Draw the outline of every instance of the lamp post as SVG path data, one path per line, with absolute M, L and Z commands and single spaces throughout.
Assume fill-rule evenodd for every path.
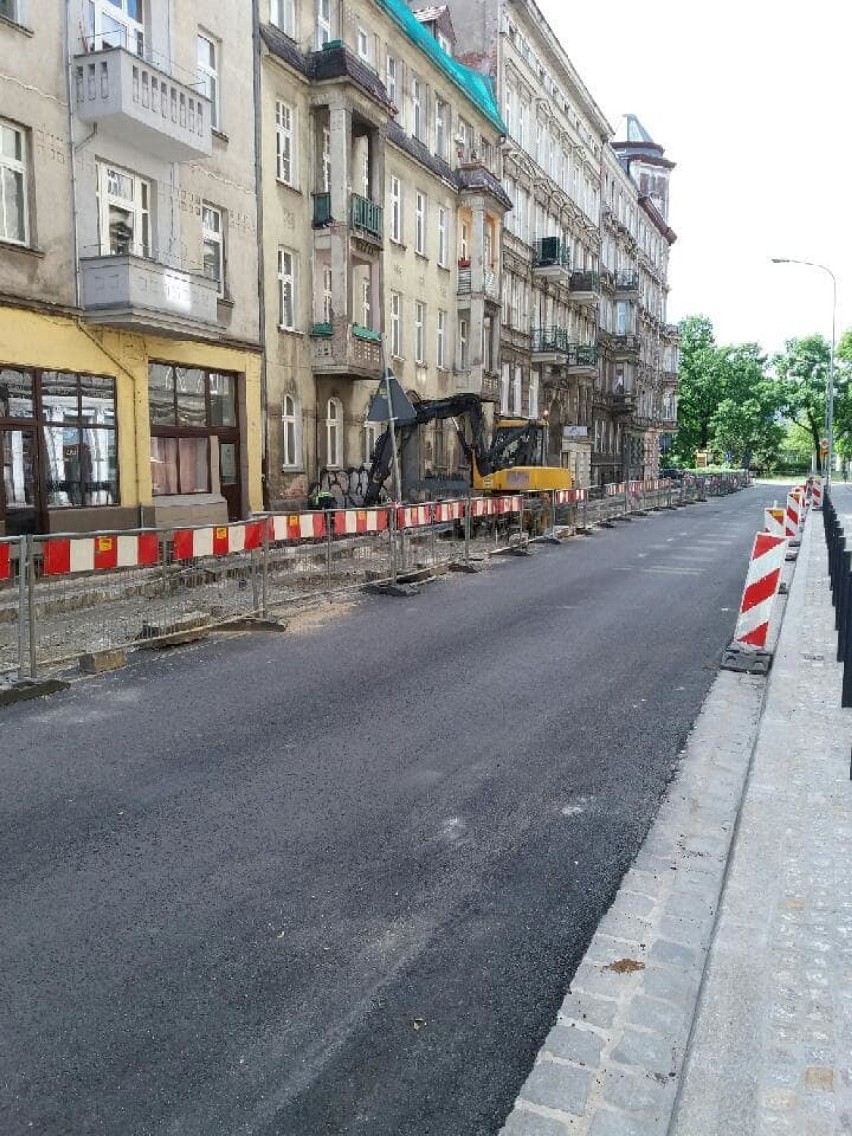
M 830 268 L 823 264 L 794 258 L 779 258 L 773 257 L 771 263 L 804 265 L 818 269 L 826 273 L 832 281 L 832 321 L 829 372 L 827 383 L 825 428 L 828 445 L 826 467 L 826 484 L 830 488 L 833 462 L 834 374 L 836 327 L 837 284 L 835 275 Z

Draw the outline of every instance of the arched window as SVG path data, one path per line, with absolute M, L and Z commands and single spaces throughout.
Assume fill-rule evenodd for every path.
M 535 373 L 531 373 L 529 384 L 529 415 L 530 419 L 537 419 L 539 415 L 539 376 Z
M 293 468 L 301 465 L 301 433 L 297 399 L 292 395 L 285 395 L 282 404 L 282 428 L 281 457 L 282 467 Z
M 520 415 L 522 406 L 522 370 L 520 366 L 515 366 L 514 377 L 512 388 L 512 413 L 516 415 Z
M 343 466 L 343 443 L 342 433 L 343 425 L 343 406 L 338 398 L 330 398 L 327 403 L 326 414 L 326 465 L 333 468 Z
M 508 415 L 509 411 L 510 368 L 510 364 L 506 363 L 503 365 L 500 383 L 500 412 L 504 415 Z

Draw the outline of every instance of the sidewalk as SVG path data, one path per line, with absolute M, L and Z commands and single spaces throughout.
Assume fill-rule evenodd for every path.
M 686 746 L 679 772 L 661 806 L 657 820 L 588 948 L 557 1018 L 503 1130 L 503 1136 L 817 1136 L 852 1132 L 852 783 L 849 779 L 852 714 L 840 709 L 840 677 L 821 517 L 812 513 L 807 523 L 768 680 L 721 670 Z M 846 513 L 846 502 L 838 492 L 834 503 Z
M 673 1136 L 706 1136 L 735 1133 L 816 1136 L 852 1132 L 852 784 L 849 779 L 852 712 L 840 708 L 840 666 L 835 662 L 836 640 L 821 516 L 810 516 L 771 673 L 761 724 L 672 1129 Z

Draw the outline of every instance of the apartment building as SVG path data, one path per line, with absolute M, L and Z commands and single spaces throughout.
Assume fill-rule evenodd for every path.
M 7 0 L 0 8 L 0 439 L 4 477 L 0 486 L 0 533 L 78 531 L 197 521 L 225 522 L 261 507 L 261 401 L 257 277 L 257 228 L 253 134 L 244 125 L 253 118 L 251 16 L 246 5 L 209 6 L 197 0 L 71 0 L 50 4 L 29 0 Z
M 504 147 L 504 185 L 516 205 L 504 223 L 504 256 L 501 409 L 530 417 L 548 414 L 551 459 L 570 467 L 579 486 L 655 474 L 660 443 L 673 428 L 676 412 L 676 337 L 665 322 L 668 249 L 674 238 L 651 188 L 660 187 L 672 166 L 639 126 L 644 167 L 632 136 L 630 151 L 609 146 L 614 132 L 533 0 L 448 0 L 462 60 L 494 79 L 508 131 Z
M 675 164 L 665 157 L 664 149 L 656 143 L 635 115 L 625 115 L 612 141 L 612 149 L 633 184 L 637 198 L 635 229 L 631 236 L 636 245 L 637 291 L 630 303 L 629 319 L 638 337 L 639 350 L 634 373 L 634 398 L 624 454 L 625 472 L 631 477 L 656 477 L 660 464 L 660 454 L 668 448 L 677 417 L 677 377 L 679 334 L 677 326 L 667 323 L 668 277 L 669 254 L 676 235 L 668 223 L 670 176 Z
M 501 139 L 504 127 L 490 81 L 454 59 L 454 32 L 444 11 L 423 11 L 418 19 L 401 0 L 284 0 L 261 0 L 260 101 L 269 503 L 300 503 L 321 488 L 358 502 L 380 426 L 366 418 L 385 365 L 390 365 L 412 400 L 472 392 L 493 401 L 498 393 L 500 280 L 503 215 L 512 204 L 501 184 Z M 419 437 L 413 475 L 427 492 L 433 480 L 454 475 L 462 461 L 453 428 L 439 422 Z

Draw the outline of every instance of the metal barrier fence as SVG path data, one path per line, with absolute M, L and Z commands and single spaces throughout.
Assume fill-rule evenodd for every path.
M 275 612 L 372 584 L 394 583 L 454 565 L 462 566 L 543 535 L 574 532 L 616 518 L 700 501 L 707 487 L 664 480 L 611 486 L 599 494 L 585 489 L 526 495 L 479 497 L 414 505 L 265 515 L 237 524 L 176 529 L 0 538 L 0 676 L 35 679 L 40 668 L 71 662 L 86 654 L 174 642 L 197 635 L 200 630 L 271 618 Z
M 826 487 L 823 493 L 823 520 L 828 553 L 829 571 L 833 605 L 835 609 L 835 628 L 838 632 L 837 661 L 843 663 L 841 706 L 845 708 L 852 707 L 852 550 L 847 548 L 847 537 Z

